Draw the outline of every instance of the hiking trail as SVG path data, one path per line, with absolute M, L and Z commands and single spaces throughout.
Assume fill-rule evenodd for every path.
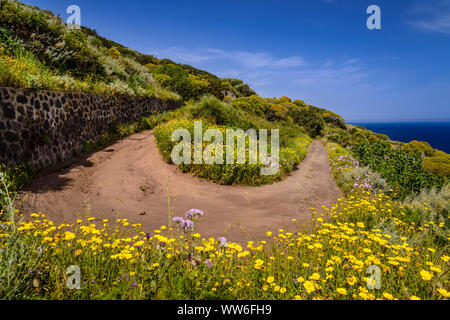
M 312 142 L 308 155 L 296 172 L 279 183 L 257 187 L 237 186 L 224 186 L 183 173 L 175 166 L 166 164 L 157 148 L 152 130 L 130 136 L 108 147 L 73 161 L 57 171 L 40 176 L 22 193 L 19 202 L 21 212 L 27 213 L 41 212 L 56 223 L 72 223 L 79 218 L 95 217 L 99 219 L 107 218 L 111 221 L 121 218 L 127 218 L 130 223 L 141 223 L 145 232 L 151 232 L 163 225 L 168 225 L 169 217 L 169 199 L 170 203 L 171 216 L 184 216 L 185 212 L 192 208 L 202 209 L 205 213 L 195 228 L 202 236 L 224 236 L 233 241 L 261 240 L 269 230 L 274 232 L 288 225 L 292 227 L 292 219 L 297 219 L 297 225 L 308 224 L 311 220 L 311 208 L 319 209 L 323 206 L 331 207 L 342 195 L 331 174 L 326 150 L 318 140 Z

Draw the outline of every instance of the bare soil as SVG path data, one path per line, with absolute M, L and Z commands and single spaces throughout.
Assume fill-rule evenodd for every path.
M 21 194 L 21 208 L 23 213 L 41 212 L 59 224 L 65 221 L 71 223 L 81 217 L 91 217 L 115 219 L 126 218 L 132 223 L 141 223 L 145 232 L 150 232 L 169 223 L 169 207 L 172 216 L 183 216 L 186 211 L 192 208 L 202 209 L 205 213 L 195 230 L 204 236 L 225 236 L 232 241 L 261 240 L 268 230 L 274 231 L 293 225 L 292 219 L 297 219 L 296 225 L 308 225 L 311 220 L 311 208 L 319 209 L 323 206 L 330 207 L 342 195 L 333 179 L 328 163 L 326 150 L 319 141 L 314 141 L 307 157 L 291 176 L 280 182 L 259 187 L 223 186 L 183 173 L 175 166 L 165 163 L 156 145 L 152 130 L 128 137 L 107 148 L 89 155 L 53 172 L 38 177 L 28 189 Z

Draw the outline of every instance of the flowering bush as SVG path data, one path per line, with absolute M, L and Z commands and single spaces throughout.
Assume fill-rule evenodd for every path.
M 347 194 L 352 192 L 359 188 L 367 189 L 374 192 L 378 192 L 380 188 L 384 190 L 387 187 L 382 183 L 386 181 L 379 181 L 378 176 L 374 175 L 368 167 L 360 168 L 360 162 L 352 157 L 347 150 L 334 143 L 327 143 L 326 147 L 329 155 L 329 163 L 331 167 L 333 175 L 339 187 Z
M 184 163 L 179 165 L 180 169 L 184 172 L 190 172 L 199 177 L 206 178 L 221 184 L 233 184 L 256 185 L 272 183 L 281 179 L 297 168 L 300 163 L 300 159 L 296 151 L 290 148 L 281 148 L 279 153 L 280 159 L 280 171 L 275 175 L 265 176 L 261 175 L 261 169 L 266 165 L 257 154 L 258 160 L 256 164 L 249 164 L 250 152 L 248 139 L 245 144 L 245 164 L 227 164 L 224 157 L 224 164 L 194 164 L 194 145 L 192 140 L 187 147 L 191 149 L 191 164 Z M 162 124 L 155 128 L 154 133 L 158 147 L 167 163 L 172 163 L 172 151 L 178 142 L 172 141 L 172 133 L 178 129 L 185 129 L 189 131 L 193 140 L 194 134 L 194 121 L 190 120 L 175 120 Z M 226 143 L 226 127 L 211 124 L 203 122 L 203 133 L 207 130 L 213 128 L 222 131 L 224 144 Z M 234 158 L 237 159 L 238 154 L 237 144 L 235 144 L 234 151 Z M 209 145 L 203 141 L 202 151 Z M 223 155 L 227 153 L 226 144 L 223 147 Z M 269 145 L 268 150 L 271 150 Z
M 396 205 L 389 196 L 363 191 L 346 199 L 340 199 L 337 205 L 327 209 L 329 220 L 313 211 L 313 230 L 305 235 L 293 222 L 286 230 L 268 231 L 266 238 L 258 242 L 235 243 L 223 238 L 204 238 L 192 228 L 184 228 L 180 220 L 201 218 L 202 210 L 190 210 L 184 218 L 174 219 L 178 226 L 163 226 L 149 234 L 143 232 L 138 224 L 132 226 L 125 218 L 110 222 L 91 218 L 57 226 L 40 213 L 31 215 L 30 219 L 14 226 L 13 222 L 2 224 L 0 231 L 0 250 L 3 257 L 9 257 L 0 261 L 0 297 L 8 299 L 20 298 L 35 299 L 365 299 L 446 299 L 450 297 L 448 275 L 450 257 L 446 245 L 417 246 L 412 240 L 416 234 L 426 232 L 432 225 L 419 227 L 409 222 L 402 213 L 402 207 Z M 81 287 L 72 291 L 67 288 L 67 268 L 74 265 L 81 269 Z M 384 233 L 375 226 L 386 220 L 394 223 L 396 233 Z M 380 279 L 372 278 L 368 268 L 380 268 Z M 19 257 L 14 258 L 13 249 L 30 248 Z M 370 290 L 373 281 L 380 281 L 381 290 Z

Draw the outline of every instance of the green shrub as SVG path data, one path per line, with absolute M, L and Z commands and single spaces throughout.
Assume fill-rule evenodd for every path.
M 346 193 L 356 188 L 360 187 L 364 187 L 373 191 L 376 192 L 388 193 L 391 188 L 378 172 L 374 172 L 368 167 L 356 167 L 348 170 L 344 170 L 340 176 L 337 183 L 342 187 Z
M 188 72 L 181 67 L 174 64 L 163 64 L 159 72 L 166 76 L 163 82 L 165 83 L 165 88 L 175 92 L 181 96 L 184 101 L 187 101 L 191 99 L 197 100 L 199 97 L 194 89 L 194 84 L 190 78 L 189 80 Z
M 256 95 L 253 95 L 249 97 L 242 97 L 234 100 L 232 104 L 232 106 L 239 110 L 242 110 L 248 113 L 250 113 L 264 118 L 268 105 L 264 99 Z
M 443 177 L 450 178 L 450 155 L 447 154 L 441 151 L 436 151 L 433 156 L 424 158 L 424 167 L 426 171 L 435 175 L 439 177 Z
M 369 143 L 369 141 L 367 137 L 364 133 L 359 130 L 358 130 L 352 134 L 351 137 L 351 143 L 352 145 L 360 143 L 367 144 Z
M 421 155 L 429 157 L 433 155 L 435 151 L 428 142 L 418 141 L 414 140 L 404 145 L 404 150 L 410 153 L 412 153 L 419 152 Z
M 153 79 L 148 69 L 138 61 L 149 63 L 155 62 L 154 57 L 140 54 L 99 36 L 93 31 L 83 27 L 79 30 L 69 30 L 60 18 L 54 16 L 51 12 L 42 10 L 13 1 L 4 1 L 0 13 L 0 38 L 2 45 L 0 67 L 0 84 L 6 86 L 93 93 L 104 94 L 120 94 L 158 97 L 162 99 L 180 99 L 177 95 L 161 88 Z
M 240 97 L 248 97 L 253 95 L 257 95 L 255 91 L 250 88 L 248 84 L 243 83 L 243 81 L 239 79 L 225 78 L 223 80 L 231 84 L 233 91 L 234 95 L 239 98 Z
M 279 98 L 278 99 L 278 103 L 283 103 L 287 102 L 288 103 L 292 103 L 292 99 L 290 97 L 284 96 Z
M 109 52 L 110 57 L 115 58 L 113 59 L 118 59 L 121 55 L 120 51 L 115 48 L 111 48 L 110 47 Z
M 325 122 L 341 128 L 344 129 L 345 129 L 345 120 L 340 116 L 330 111 L 326 110 L 322 112 L 322 116 Z
M 235 185 L 235 184 L 250 185 L 258 185 L 272 183 L 281 179 L 296 169 L 300 162 L 300 158 L 295 150 L 290 148 L 280 148 L 280 170 L 276 175 L 268 176 L 261 175 L 261 170 L 264 166 L 258 156 L 258 160 L 257 164 L 249 164 L 249 152 L 245 154 L 246 160 L 245 164 L 194 164 L 194 148 L 193 143 L 189 143 L 188 147 L 191 151 L 191 164 L 180 164 L 179 167 L 184 172 L 190 172 L 196 176 L 208 179 L 220 184 Z M 161 124 L 155 128 L 154 133 L 158 147 L 166 162 L 172 163 L 172 150 L 179 143 L 171 140 L 173 131 L 181 128 L 189 131 L 193 141 L 194 136 L 194 120 L 174 120 L 165 124 Z M 216 125 L 203 121 L 202 128 L 204 133 L 207 129 L 214 128 L 218 129 L 223 133 L 224 145 L 226 141 L 226 127 Z M 235 144 L 235 161 L 237 158 L 237 144 Z M 207 147 L 207 143 L 203 143 L 203 151 Z M 223 154 L 226 155 L 226 145 L 223 148 Z M 246 141 L 246 148 L 248 148 L 248 141 Z M 270 144 L 267 149 L 270 150 Z
M 306 129 L 309 135 L 314 138 L 322 134 L 322 130 L 325 128 L 325 123 L 321 115 L 307 107 L 305 108 L 292 108 L 289 112 L 289 114 L 292 119 L 297 125 L 302 126 Z
M 247 130 L 252 128 L 257 129 L 264 128 L 268 129 L 271 128 L 271 124 L 258 117 L 252 116 L 248 113 L 230 106 L 214 97 L 209 96 L 205 96 L 197 103 L 190 108 L 191 117 L 194 119 L 204 119 L 212 123 L 232 128 Z
M 14 55 L 21 53 L 25 53 L 26 51 L 25 45 L 23 41 L 17 37 L 11 34 L 11 32 L 7 29 L 3 27 L 0 27 L 0 39 L 1 47 L 3 48 L 0 53 L 4 53 L 11 56 Z
M 433 220 L 434 224 L 445 223 L 447 230 L 450 226 L 450 221 L 449 217 L 450 209 L 450 183 L 446 183 L 440 190 L 436 188 L 422 190 L 419 194 L 410 195 L 404 200 L 403 204 L 411 211 L 417 210 L 421 213 L 417 215 L 419 219 L 414 222 L 420 226 L 423 226 Z
M 381 175 L 401 198 L 415 192 L 419 192 L 424 188 L 430 188 L 434 186 L 440 187 L 443 183 L 443 180 L 434 175 L 430 174 L 424 170 L 422 159 L 419 154 L 412 154 L 400 149 L 392 149 L 390 142 L 381 142 L 370 145 L 360 143 L 352 148 L 352 154 L 360 160 L 362 166 L 368 166 L 373 170 L 379 172 Z
M 290 119 L 292 122 L 292 120 L 289 116 L 289 107 L 284 104 L 278 104 L 272 103 L 267 106 L 265 113 L 267 120 L 272 121 L 282 121 Z
M 293 101 L 293 103 L 300 107 L 306 107 L 307 105 L 303 100 L 297 99 Z

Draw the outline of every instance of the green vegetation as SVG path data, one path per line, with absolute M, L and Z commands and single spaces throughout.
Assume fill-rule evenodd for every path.
M 0 171 L 5 188 L 0 190 L 0 210 L 7 208 L 11 204 L 7 201 L 8 199 L 8 195 L 3 193 L 10 193 L 10 195 L 14 195 L 19 191 L 25 186 L 30 183 L 35 176 L 34 170 L 27 165 L 24 164 L 17 166 L 10 164 L 4 164 L 0 163 Z M 5 217 L 0 216 L 0 221 Z
M 172 133 L 178 129 L 186 129 L 190 132 L 191 142 L 187 147 L 191 155 L 191 164 L 179 164 L 180 168 L 185 172 L 190 172 L 200 177 L 207 178 L 221 184 L 234 184 L 257 185 L 274 182 L 279 180 L 296 169 L 300 162 L 306 155 L 306 150 L 311 140 L 307 136 L 300 128 L 292 130 L 281 130 L 280 135 L 281 142 L 280 159 L 280 170 L 277 175 L 267 176 L 261 176 L 261 169 L 265 166 L 259 156 L 250 152 L 245 152 L 245 164 L 194 164 L 194 147 L 193 143 L 194 131 L 194 119 L 201 120 L 203 133 L 207 130 L 213 128 L 221 130 L 223 138 L 223 146 L 219 150 L 214 149 L 211 156 L 220 155 L 220 151 L 226 155 L 226 129 L 254 130 L 278 128 L 278 124 L 272 123 L 226 104 L 212 97 L 204 97 L 199 103 L 186 108 L 190 113 L 185 120 L 175 120 L 157 127 L 154 132 L 158 147 L 167 162 L 172 163 L 171 154 L 178 142 L 172 141 Z M 248 159 L 254 155 L 258 163 L 250 164 Z M 234 157 L 237 161 L 237 141 L 235 137 Z M 249 139 L 245 140 L 245 148 L 249 151 Z M 210 144 L 203 143 L 202 151 Z M 269 154 L 271 146 L 269 142 L 268 149 Z M 225 159 L 225 155 L 220 158 Z M 293 147 L 288 147 L 287 144 Z
M 98 141 L 90 141 L 84 144 L 82 151 L 89 152 L 114 141 L 139 131 L 154 128 L 158 123 L 180 118 L 180 113 L 189 112 L 188 119 L 203 119 L 223 128 L 256 129 L 279 129 L 281 136 L 281 155 L 289 164 L 283 168 L 281 177 L 297 167 L 298 162 L 305 158 L 311 139 L 321 135 L 325 124 L 340 126 L 344 123 L 341 117 L 329 111 L 309 105 L 300 100 L 293 101 L 287 97 L 268 99 L 261 98 L 246 84 L 238 79 L 221 79 L 207 72 L 186 65 L 178 64 L 168 59 L 159 59 L 150 55 L 144 55 L 100 36 L 93 30 L 83 27 L 79 30 L 71 30 L 61 20 L 50 12 L 25 5 L 13 0 L 3 0 L 1 4 L 0 19 L 0 85 L 8 86 L 117 95 L 157 97 L 163 99 L 181 99 L 187 104 L 183 111 L 162 116 L 152 115 L 144 118 L 137 123 L 118 125 L 112 124 L 110 130 L 104 133 Z M 244 174 L 247 178 L 239 178 L 237 172 L 232 178 L 212 180 L 228 183 L 250 182 L 250 175 Z M 256 179 L 253 184 L 259 184 L 263 182 Z M 210 174 L 198 173 L 203 177 Z
M 71 30 L 61 20 L 50 12 L 26 5 L 14 0 L 1 0 L 0 5 L 0 85 L 7 86 L 114 95 L 121 94 L 132 96 L 147 96 L 170 99 L 196 100 L 206 93 L 224 99 L 226 95 L 243 96 L 255 93 L 247 85 L 236 79 L 221 79 L 207 72 L 185 65 L 177 64 L 167 59 L 158 59 L 153 56 L 142 54 L 100 36 L 93 30 L 83 27 L 79 30 Z
M 42 214 L 33 214 L 23 222 L 15 218 L 16 212 L 12 206 L 0 214 L 8 216 L 0 231 L 0 277 L 0 296 L 4 299 L 70 299 L 74 300 L 119 299 L 127 300 L 142 299 L 236 299 L 301 300 L 326 299 L 351 300 L 400 299 L 409 300 L 448 299 L 450 295 L 448 291 L 448 230 L 444 223 L 425 220 L 429 215 L 421 215 L 421 224 L 417 224 L 416 216 L 407 216 L 405 207 L 384 194 L 374 194 L 369 191 L 359 190 L 347 199 L 339 199 L 339 203 L 329 209 L 327 222 L 317 212 L 313 212 L 313 228 L 307 235 L 293 222 L 277 232 L 268 231 L 263 241 L 251 241 L 246 244 L 232 243 L 223 238 L 205 238 L 195 232 L 196 225 L 201 222 L 201 217 L 192 215 L 200 210 L 190 210 L 187 214 L 193 225 L 187 228 L 182 225 L 164 226 L 150 234 L 143 233 L 139 224 L 132 225 L 125 219 L 99 221 L 92 217 L 69 224 L 56 225 Z M 367 266 L 376 265 L 382 273 L 382 290 L 368 290 Z M 68 290 L 66 285 L 68 281 L 67 266 L 80 266 L 80 290 Z M 448 192 L 436 196 L 448 201 Z M 13 202 L 6 191 L 7 202 Z M 4 176 L 0 173 L 0 183 Z M 181 217 L 176 221 L 185 221 Z
M 369 145 L 360 143 L 352 148 L 352 152 L 360 161 L 362 166 L 368 166 L 372 169 L 380 173 L 383 178 L 387 181 L 398 195 L 402 198 L 414 192 L 419 192 L 425 188 L 429 189 L 434 186 L 441 187 L 445 181 L 429 173 L 424 170 L 422 158 L 417 154 L 412 154 L 400 149 L 393 149 L 389 142 L 379 142 Z
M 360 167 L 359 161 L 352 157 L 350 151 L 335 143 L 327 143 L 326 145 L 329 157 L 332 173 L 338 186 L 341 188 L 346 195 L 351 195 L 355 190 L 366 189 L 376 193 L 377 192 L 389 193 L 391 189 L 385 179 L 383 179 L 379 173 L 374 171 L 367 166 L 365 167 Z
M 398 198 L 398 194 L 393 190 L 388 190 L 389 187 L 379 174 L 371 172 L 367 167 L 359 168 L 359 162 L 352 157 L 347 150 L 333 143 L 328 143 L 327 147 L 331 168 L 336 181 L 343 189 L 350 200 L 354 199 L 358 201 L 362 193 L 373 195 L 375 200 L 389 195 L 393 207 L 388 209 L 382 220 L 374 219 L 378 223 L 373 223 L 373 218 L 367 215 L 368 220 L 363 221 L 365 225 L 369 224 L 381 232 L 398 238 L 399 224 L 406 222 L 417 230 L 409 240 L 417 246 L 435 246 L 448 251 L 450 222 L 449 218 L 450 206 L 450 185 L 447 181 L 442 188 L 434 187 L 430 189 L 424 188 L 418 194 L 414 193 L 408 196 L 403 200 Z M 362 179 L 355 173 L 351 179 L 352 174 L 361 170 L 366 172 Z M 372 214 L 377 215 L 378 211 L 372 206 Z M 365 205 L 371 206 L 377 201 L 373 201 Z M 362 221 L 357 216 L 353 222 Z M 389 220 L 394 217 L 393 221 Z
M 264 99 L 252 94 L 253 96 L 240 98 L 233 101 L 232 105 L 237 108 L 264 118 L 269 121 L 286 121 L 304 127 L 309 135 L 314 138 L 322 134 L 326 119 L 331 119 L 333 114 L 337 119 L 341 117 L 329 111 L 305 104 L 303 101 L 297 100 L 293 102 L 287 97 L 268 99 Z
M 288 175 L 306 156 L 312 138 L 324 136 L 333 175 L 345 194 L 333 207 L 325 209 L 327 215 L 320 215 L 313 209 L 312 229 L 305 233 L 293 220 L 276 233 L 268 230 L 266 239 L 245 244 L 230 243 L 225 239 L 204 238 L 194 231 L 200 217 L 192 217 L 193 211 L 186 213 L 192 225 L 173 221 L 150 234 L 143 232 L 139 225 L 132 225 L 125 219 L 98 221 L 93 217 L 57 226 L 43 214 L 22 215 L 15 208 L 16 193 L 33 178 L 33 171 L 26 166 L 0 165 L 0 298 L 5 299 L 362 299 L 449 299 L 449 265 L 450 155 L 433 149 L 425 142 L 413 141 L 407 144 L 390 141 L 388 137 L 359 127 L 347 125 L 340 115 L 287 97 L 263 99 L 239 79 L 221 79 L 207 72 L 149 55 L 143 55 L 97 35 L 93 30 L 70 31 L 58 18 L 47 12 L 9 0 L 0 0 L 0 84 L 6 86 L 157 97 L 164 99 L 183 99 L 185 106 L 175 111 L 149 115 L 132 124 L 112 125 L 98 140 L 86 143 L 82 150 L 88 152 L 142 130 L 154 129 L 158 147 L 166 161 L 171 162 L 171 153 L 176 143 L 170 138 L 176 128 L 187 129 L 193 138 L 194 121 L 202 120 L 204 131 L 215 127 L 225 134 L 227 129 L 280 129 L 281 167 L 277 176 L 260 176 L 263 163 L 236 165 L 180 165 L 181 170 L 224 184 L 244 184 L 257 185 L 277 181 Z M 367 267 L 377 265 L 382 273 L 382 290 L 367 290 Z M 79 290 L 67 290 L 67 266 L 80 265 L 82 286 Z M 194 153 L 190 143 L 186 147 Z
M 444 152 L 440 151 L 435 151 L 432 156 L 424 158 L 424 168 L 426 171 L 438 176 L 439 177 L 443 177 L 447 179 L 450 178 L 450 155 Z
M 403 146 L 403 149 L 408 152 L 412 154 L 416 153 L 417 152 L 422 156 L 432 156 L 436 152 L 435 151 L 428 142 L 416 141 L 411 141 Z
M 395 191 L 400 198 L 404 198 L 409 195 L 416 195 L 424 190 L 429 190 L 435 187 L 439 190 L 443 186 L 450 176 L 450 155 L 438 150 L 433 149 L 427 142 L 417 141 L 412 141 L 408 143 L 404 143 L 392 141 L 386 135 L 378 134 L 359 126 L 344 125 L 344 128 L 327 124 L 324 133 L 328 142 L 334 142 L 347 150 L 347 153 L 352 155 L 355 159 L 359 161 L 361 166 L 368 166 L 372 172 L 378 173 L 383 180 Z

